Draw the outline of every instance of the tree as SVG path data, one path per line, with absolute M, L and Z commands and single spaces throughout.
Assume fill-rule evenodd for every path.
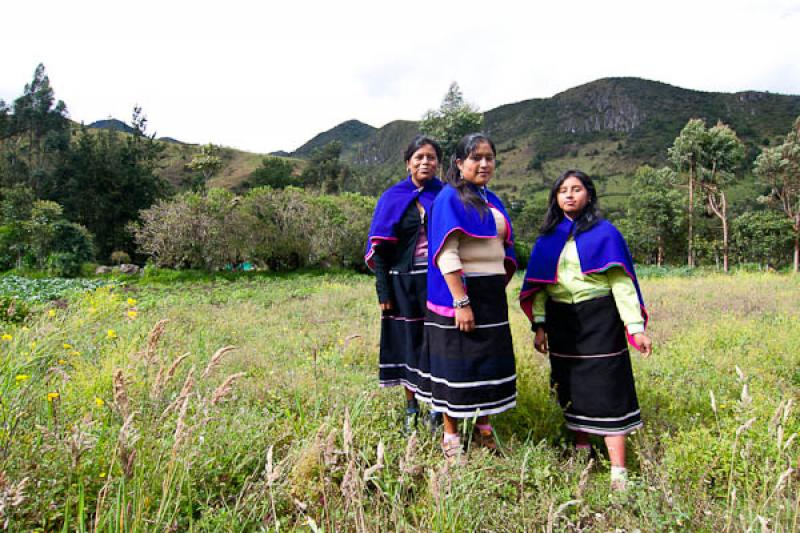
M 735 131 L 719 121 L 718 124 L 708 130 L 705 140 L 701 162 L 702 171 L 698 174 L 699 184 L 706 197 L 707 206 L 720 220 L 722 224 L 723 242 L 723 268 L 724 272 L 729 272 L 729 226 L 727 197 L 725 191 L 725 187 L 732 183 L 736 177 L 735 172 L 744 158 L 744 146 L 737 136 Z
M 679 173 L 687 170 L 688 197 L 687 220 L 687 265 L 691 268 L 695 265 L 693 248 L 694 210 L 695 205 L 694 193 L 697 176 L 697 162 L 701 155 L 703 138 L 706 132 L 704 120 L 691 118 L 675 140 L 672 147 L 668 151 L 668 156 Z
M 291 186 L 300 186 L 300 179 L 294 175 L 294 165 L 286 159 L 278 157 L 264 157 L 260 165 L 248 178 L 245 185 L 249 188 L 267 186 L 276 189 L 282 189 Z
M 663 266 L 666 258 L 668 245 L 679 238 L 682 224 L 682 211 L 683 197 L 673 186 L 676 178 L 674 170 L 666 167 L 658 170 L 648 166 L 638 168 L 633 180 L 632 187 L 633 192 L 629 197 L 626 216 L 626 237 L 635 255 L 646 255 L 659 266 Z
M 420 124 L 420 132 L 435 139 L 441 144 L 446 159 L 454 153 L 456 144 L 464 135 L 481 130 L 483 123 L 483 114 L 479 112 L 477 107 L 464 101 L 463 95 L 457 83 L 453 82 L 450 86 L 438 110 L 430 110 L 425 113 Z
M 210 143 L 201 147 L 200 153 L 194 155 L 192 159 L 186 166 L 190 169 L 199 172 L 203 181 L 199 184 L 201 189 L 223 166 L 223 160 L 217 154 L 217 148 Z
M 31 218 L 32 206 L 36 199 L 33 191 L 29 188 L 21 186 L 0 190 L 0 230 L 0 269 L 21 267 L 23 257 L 28 249 L 28 235 L 25 224 Z
M 94 251 L 91 234 L 83 226 L 70 222 L 63 217 L 63 209 L 59 204 L 49 201 L 36 200 L 32 205 L 30 219 L 25 222 L 25 228 L 28 235 L 28 245 L 38 268 L 47 269 L 51 274 L 59 276 L 75 276 L 79 274 L 83 263 L 92 259 L 94 255 Z
M 794 122 L 793 130 L 788 133 L 783 143 L 777 147 L 766 149 L 756 158 L 754 170 L 757 176 L 766 182 L 772 188 L 766 199 L 770 204 L 779 208 L 791 222 L 794 236 L 793 272 L 797 273 L 800 266 L 800 116 Z
M 15 99 L 10 109 L 4 102 L 0 107 L 0 148 L 3 152 L 3 166 L 0 170 L 4 186 L 19 184 L 31 187 L 38 195 L 51 178 L 54 165 L 69 145 L 70 128 L 66 106 L 63 101 L 55 101 L 53 90 L 43 65 L 39 64 L 30 83 L 25 85 L 23 95 Z
M 85 226 L 94 234 L 99 256 L 107 258 L 112 251 L 121 250 L 134 253 L 134 243 L 125 226 L 131 221 L 138 220 L 140 211 L 168 193 L 168 185 L 155 174 L 163 155 L 163 145 L 146 133 L 146 118 L 139 107 L 135 107 L 132 116 L 132 123 L 137 132 L 132 135 L 124 134 L 111 130 L 95 133 L 84 128 L 78 134 L 72 146 L 60 163 L 53 187 L 45 191 L 45 198 L 56 201 L 62 205 L 67 218 Z
M 688 266 L 694 266 L 693 240 L 693 225 L 694 193 L 697 186 L 701 190 L 708 208 L 722 222 L 723 244 L 723 269 L 727 272 L 729 268 L 728 261 L 729 251 L 728 241 L 729 229 L 727 197 L 724 188 L 735 179 L 735 171 L 744 157 L 744 146 L 730 127 L 721 123 L 707 130 L 703 119 L 691 119 L 681 132 L 667 153 L 679 172 L 688 170 L 688 188 L 689 192 L 688 209 Z
M 348 166 L 340 161 L 340 157 L 342 149 L 342 143 L 338 141 L 332 141 L 323 147 L 314 150 L 311 155 L 307 166 L 301 174 L 301 181 L 304 187 L 319 188 L 322 192 L 334 194 L 339 192 L 350 175 L 350 170 Z
M 742 213 L 732 221 L 732 238 L 735 253 L 741 262 L 754 262 L 767 267 L 776 267 L 785 262 L 792 245 L 794 232 L 791 221 L 774 209 Z

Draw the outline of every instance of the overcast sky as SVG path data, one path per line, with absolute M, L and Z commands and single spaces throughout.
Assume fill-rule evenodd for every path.
M 11 0 L 0 8 L 0 98 L 9 102 L 20 95 L 38 63 L 44 63 L 58 99 L 65 100 L 72 120 L 88 122 L 111 117 L 129 121 L 132 106 L 139 103 L 148 117 L 151 132 L 193 143 L 211 142 L 257 152 L 294 149 L 318 133 L 352 117 L 377 127 L 396 119 L 418 120 L 426 110 L 437 107 L 452 80 L 459 83 L 467 100 L 485 110 L 516 101 L 547 96 L 605 76 L 635 76 L 700 90 L 732 92 L 751 89 L 800 95 L 800 0 L 566 1 L 362 1 L 358 0 L 273 2 L 148 0 L 118 1 Z

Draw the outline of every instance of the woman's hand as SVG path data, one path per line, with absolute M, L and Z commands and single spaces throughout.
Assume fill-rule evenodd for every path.
M 540 327 L 536 330 L 534 341 L 534 346 L 537 351 L 543 354 L 548 353 L 549 347 L 548 348 L 547 337 L 544 328 Z
M 379 304 L 381 311 L 390 311 L 393 309 L 393 305 L 391 301 L 386 301 L 388 302 L 383 302 L 379 303 Z
M 456 308 L 455 313 L 455 324 L 460 331 L 467 333 L 473 331 L 475 328 L 475 323 L 473 311 L 469 305 L 461 308 Z
M 645 358 L 649 357 L 652 353 L 652 342 L 650 338 L 644 333 L 640 332 L 633 335 L 633 338 L 639 350 Z

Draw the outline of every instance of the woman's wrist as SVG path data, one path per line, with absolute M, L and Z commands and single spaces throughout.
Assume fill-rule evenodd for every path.
M 463 297 L 459 298 L 454 298 L 453 303 L 453 307 L 456 309 L 461 309 L 466 307 L 470 305 L 470 300 L 468 295 L 464 295 Z

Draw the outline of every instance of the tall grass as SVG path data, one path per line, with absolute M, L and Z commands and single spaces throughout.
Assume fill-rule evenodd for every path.
M 573 451 L 559 411 L 548 390 L 548 363 L 534 352 L 526 319 L 514 309 L 511 319 L 518 364 L 519 407 L 493 419 L 506 453 L 502 459 L 471 449 L 466 467 L 446 468 L 436 439 L 423 429 L 409 438 L 400 434 L 402 394 L 376 387 L 378 317 L 370 278 L 358 275 L 305 273 L 291 276 L 218 278 L 103 287 L 70 299 L 66 308 L 42 309 L 25 325 L 8 326 L 0 346 L 0 523 L 12 531 L 240 531 L 529 531 L 591 530 L 796 531 L 798 527 L 798 404 L 800 387 L 800 281 L 790 276 L 759 274 L 650 278 L 643 282 L 657 351 L 649 361 L 633 357 L 645 428 L 628 440 L 632 488 L 622 495 L 609 492 L 608 465 L 602 454 L 596 463 Z

